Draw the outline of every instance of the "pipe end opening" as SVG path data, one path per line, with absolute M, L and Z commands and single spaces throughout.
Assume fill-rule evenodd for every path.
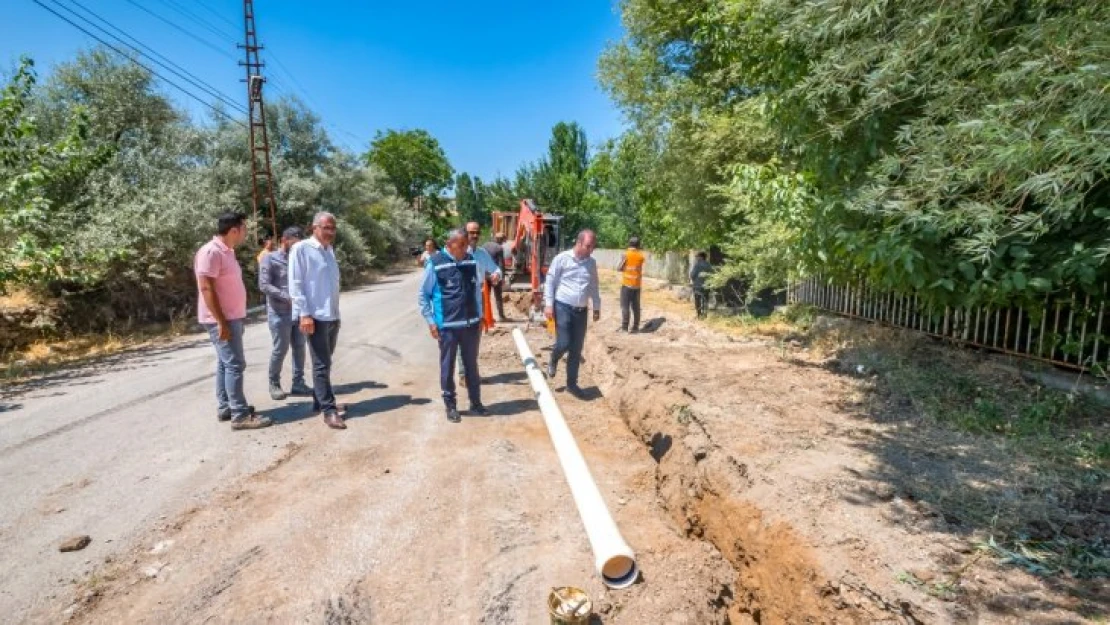
M 618 555 L 608 559 L 603 565 L 601 573 L 604 582 L 608 587 L 618 589 L 626 588 L 634 584 L 639 578 L 639 571 L 634 559 L 625 555 Z

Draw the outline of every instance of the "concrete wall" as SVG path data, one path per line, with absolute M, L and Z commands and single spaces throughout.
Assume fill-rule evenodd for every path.
M 660 254 L 645 252 L 647 258 L 643 272 L 646 277 L 664 280 L 674 284 L 686 284 L 688 280 L 690 261 L 689 255 L 675 252 L 668 252 Z M 615 270 L 619 263 L 624 249 L 597 249 L 593 255 L 601 269 L 610 269 Z

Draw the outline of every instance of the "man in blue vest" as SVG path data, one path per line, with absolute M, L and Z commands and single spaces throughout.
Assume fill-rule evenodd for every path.
M 457 424 L 461 419 L 456 403 L 455 361 L 457 351 L 469 374 L 466 379 L 471 414 L 484 416 L 489 414 L 480 399 L 480 376 L 478 366 L 478 351 L 482 313 L 481 302 L 481 283 L 476 259 L 467 251 L 468 239 L 464 230 L 456 229 L 448 234 L 444 250 L 433 254 L 425 266 L 424 277 L 418 299 L 421 312 L 428 324 L 431 336 L 438 341 L 440 350 L 440 382 L 448 420 Z

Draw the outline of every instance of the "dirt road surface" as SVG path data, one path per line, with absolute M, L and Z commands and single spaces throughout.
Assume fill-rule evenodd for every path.
M 446 423 L 439 400 L 436 347 L 415 309 L 416 276 L 410 273 L 343 295 L 343 321 L 334 369 L 338 395 L 350 405 L 349 430 L 335 433 L 311 415 L 308 397 L 273 403 L 266 394 L 267 328 L 258 322 L 246 330 L 247 398 L 278 424 L 260 432 L 233 432 L 214 418 L 212 348 L 201 334 L 5 390 L 0 432 L 0 548 L 6 565 L 0 571 L 0 611 L 16 622 L 161 623 L 319 622 L 324 623 L 546 623 L 545 597 L 555 584 L 585 587 L 598 607 L 596 623 L 717 623 L 725 620 L 735 572 L 714 546 L 685 535 L 655 497 L 655 464 L 648 450 L 600 400 L 578 402 L 561 393 L 564 410 L 618 523 L 638 554 L 645 579 L 629 591 L 607 592 L 593 574 L 589 546 L 505 326 L 483 341 L 484 393 L 494 416 Z M 92 537 L 91 545 L 79 552 L 58 553 L 59 543 L 81 533 Z M 541 329 L 530 334 L 535 350 L 548 341 Z

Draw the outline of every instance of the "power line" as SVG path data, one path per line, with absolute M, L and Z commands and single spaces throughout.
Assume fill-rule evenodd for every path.
M 200 37 L 170 20 L 156 13 L 134 0 L 126 0 L 131 4 L 152 16 L 220 54 L 236 62 L 238 59 L 222 48 Z
M 222 92 L 163 55 L 159 53 L 102 17 L 77 0 L 68 0 L 72 3 L 133 42 L 149 52 L 145 55 L 155 63 L 187 81 L 241 113 L 246 113 L 246 109 Z M 141 55 L 143 53 L 117 36 L 110 33 L 100 26 L 93 25 L 98 29 Z M 71 9 L 62 5 L 59 0 L 53 2 L 87 23 L 92 24 L 89 20 L 79 15 Z M 161 62 L 157 59 L 162 59 L 165 63 Z M 166 63 L 173 67 L 167 67 Z M 151 55 L 159 58 L 154 59 Z
M 36 4 L 50 13 L 119 54 L 124 58 L 144 69 L 203 105 L 209 108 L 219 115 L 246 128 L 246 124 L 232 117 L 222 110 L 208 102 L 147 66 L 122 51 L 73 21 L 49 7 L 40 0 L 31 0 Z
M 215 26 L 210 22 L 199 16 L 174 0 L 162 0 L 162 2 L 206 29 L 214 34 L 219 38 L 229 38 L 236 41 L 237 36 L 231 35 Z
M 201 6 L 221 20 L 230 25 L 234 29 L 238 30 L 242 25 L 237 23 L 223 15 L 218 11 L 212 8 L 208 3 L 203 0 L 194 0 L 195 3 Z
M 267 48 L 267 55 L 275 64 L 275 70 L 266 80 L 270 83 L 280 92 L 301 97 L 305 103 L 317 110 L 321 109 L 304 86 L 274 52 L 272 48 Z M 163 3 L 173 6 L 178 12 L 186 15 L 194 21 L 219 36 L 234 38 L 211 22 L 184 8 L 175 0 L 162 0 Z M 223 22 L 236 29 L 240 27 L 235 22 L 223 15 L 204 0 L 194 0 L 194 2 Z M 325 121 L 321 118 L 322 122 L 333 130 L 359 143 L 364 140 L 353 133 L 331 122 Z M 154 16 L 184 32 L 183 28 L 160 16 Z M 154 15 L 149 9 L 139 6 L 144 10 Z M 133 4 L 135 0 L 127 0 Z
M 285 74 L 297 89 L 302 96 L 309 102 L 311 99 L 304 88 L 288 69 L 273 52 L 271 49 L 268 55 L 275 63 L 278 69 Z

